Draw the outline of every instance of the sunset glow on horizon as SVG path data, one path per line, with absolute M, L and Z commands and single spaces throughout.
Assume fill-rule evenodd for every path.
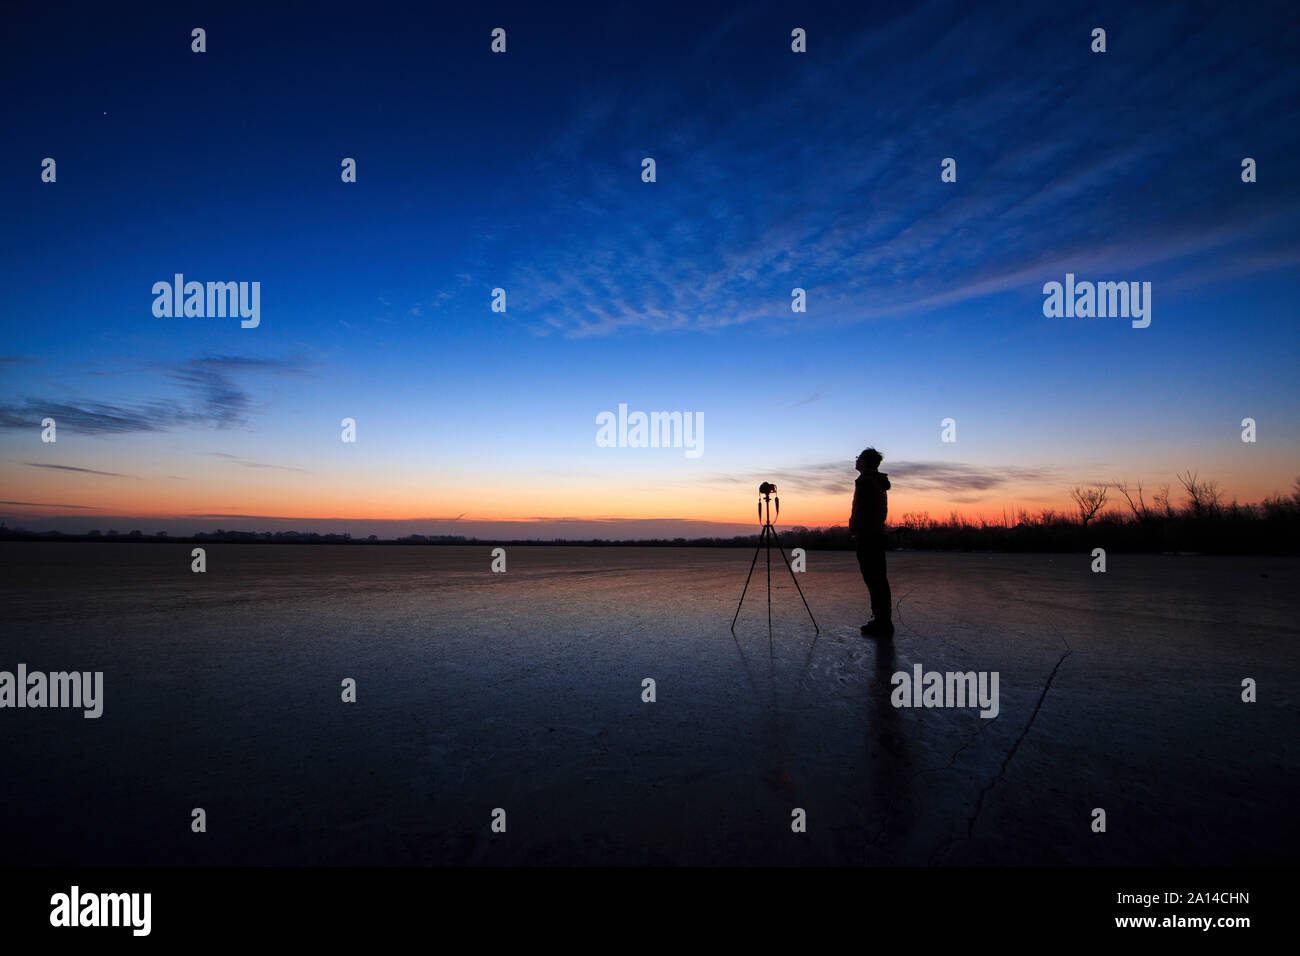
M 805 57 L 790 54 L 786 18 L 758 9 L 693 33 L 643 10 L 602 11 L 578 26 L 520 13 L 504 57 L 460 40 L 437 46 L 394 23 L 360 38 L 333 20 L 268 12 L 213 15 L 205 56 L 169 39 L 188 25 L 160 20 L 116 35 L 109 50 L 94 19 L 40 24 L 67 51 L 69 75 L 36 96 L 41 77 L 23 76 L 9 101 L 13 148 L 0 157 L 6 215 L 14 227 L 0 363 L 0 521 L 33 530 L 191 533 L 219 528 L 352 534 L 642 538 L 752 533 L 759 481 L 780 486 L 780 528 L 845 525 L 859 451 L 878 447 L 891 480 L 889 523 L 913 514 L 1015 523 L 1018 510 L 1071 512 L 1070 489 L 1119 479 L 1184 499 L 1177 475 L 1190 469 L 1242 504 L 1289 492 L 1300 471 L 1299 333 L 1293 281 L 1300 266 L 1300 134 L 1286 90 L 1296 67 L 1264 56 L 1206 72 L 1246 27 L 1224 10 L 1206 24 L 1175 10 L 1114 8 L 1127 38 L 1096 65 L 1069 12 L 1030 6 L 1019 34 L 953 4 L 943 12 L 799 14 L 814 43 Z M 178 276 L 199 283 L 259 283 L 259 321 L 192 315 L 159 314 L 154 289 Z M 597 421 L 620 408 L 700 417 L 698 456 L 683 448 L 601 447 Z M 1043 288 L 1068 281 L 1150 283 L 1148 327 L 1118 316 L 1051 314 Z M 1177 35 L 1177 53 L 1153 73 L 1141 40 Z M 300 47 L 244 46 L 230 37 L 299 35 Z M 125 75 L 109 66 L 149 56 L 152 69 Z M 1258 160 L 1259 181 L 1242 182 L 1242 157 Z M 57 159 L 57 182 L 40 181 L 45 156 Z M 356 182 L 340 179 L 344 158 L 356 159 Z M 946 157 L 955 157 L 956 181 L 940 179 Z M 644 158 L 656 160 L 656 181 L 642 181 Z

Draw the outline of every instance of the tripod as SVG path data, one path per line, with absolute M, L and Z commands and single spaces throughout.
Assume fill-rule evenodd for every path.
M 781 545 L 771 520 L 771 506 L 775 499 L 776 513 L 779 518 L 779 497 L 775 497 L 776 486 L 764 481 L 760 487 L 760 498 L 758 504 L 759 521 L 763 522 L 760 537 L 731 627 L 733 632 L 760 552 L 766 547 L 768 613 L 769 635 L 771 631 L 771 569 L 770 548 L 775 543 L 782 558 L 791 574 L 792 579 L 818 634 L 820 630 L 799 585 L 797 578 Z

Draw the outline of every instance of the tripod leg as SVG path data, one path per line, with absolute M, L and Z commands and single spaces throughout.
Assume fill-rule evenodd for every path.
M 734 627 L 746 593 L 754 570 L 759 552 L 762 547 L 764 535 L 760 535 L 760 540 L 756 549 L 741 597 L 736 610 L 731 627 L 734 633 Z
M 767 592 L 768 614 L 769 634 L 770 640 L 772 631 L 771 622 L 771 585 L 770 580 L 771 572 L 770 551 L 772 538 L 775 534 L 769 523 L 764 529 L 767 540 L 766 554 L 767 574 Z
M 791 574 L 793 580 L 811 620 L 814 625 L 815 629 L 819 634 L 820 629 L 816 622 L 814 617 L 798 582 L 797 577 L 783 549 L 777 539 L 777 546 L 785 563 Z

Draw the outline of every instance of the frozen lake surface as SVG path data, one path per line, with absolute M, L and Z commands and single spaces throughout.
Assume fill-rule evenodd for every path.
M 1297 855 L 1300 559 L 1110 555 L 1107 573 L 1092 574 L 1088 555 L 890 553 L 898 632 L 891 645 L 860 637 L 868 601 L 852 553 L 812 552 L 800 581 L 822 631 L 816 635 L 783 566 L 773 569 L 773 634 L 769 645 L 762 560 L 733 637 L 729 627 L 753 552 L 745 549 L 509 547 L 507 573 L 490 573 L 490 547 L 207 546 L 207 574 L 190 573 L 189 544 L 0 544 L 1 669 L 104 671 L 104 716 L 88 721 L 76 710 L 0 709 L 0 758 L 5 762 L 0 840 L 5 864 L 963 864 L 1176 865 L 1293 863 Z M 922 670 L 998 672 L 999 714 L 982 719 L 977 708 L 894 708 L 891 675 Z M 190 832 L 192 808 L 207 811 L 207 833 Z M 356 679 L 357 703 L 340 701 L 342 679 Z M 1242 702 L 1242 679 L 1257 681 L 1258 702 Z M 491 832 L 493 808 L 506 810 L 507 832 Z M 791 832 L 794 809 L 806 812 L 807 833 Z M 643 678 L 656 681 L 656 702 L 642 702 Z M 1106 833 L 1092 832 L 1094 808 L 1106 811 Z

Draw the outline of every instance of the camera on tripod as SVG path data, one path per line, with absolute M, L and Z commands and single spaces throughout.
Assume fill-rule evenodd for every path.
M 789 571 L 810 619 L 819 634 L 820 629 L 817 624 L 788 559 L 772 524 L 772 506 L 774 502 L 777 516 L 779 517 L 780 499 L 776 496 L 777 486 L 773 483 L 764 480 L 759 486 L 758 518 L 762 526 L 757 547 L 751 565 L 731 626 L 733 632 L 754 571 L 759 553 L 766 548 L 766 569 L 768 600 L 768 618 L 769 638 L 771 634 L 771 546 L 775 543 L 781 556 Z

